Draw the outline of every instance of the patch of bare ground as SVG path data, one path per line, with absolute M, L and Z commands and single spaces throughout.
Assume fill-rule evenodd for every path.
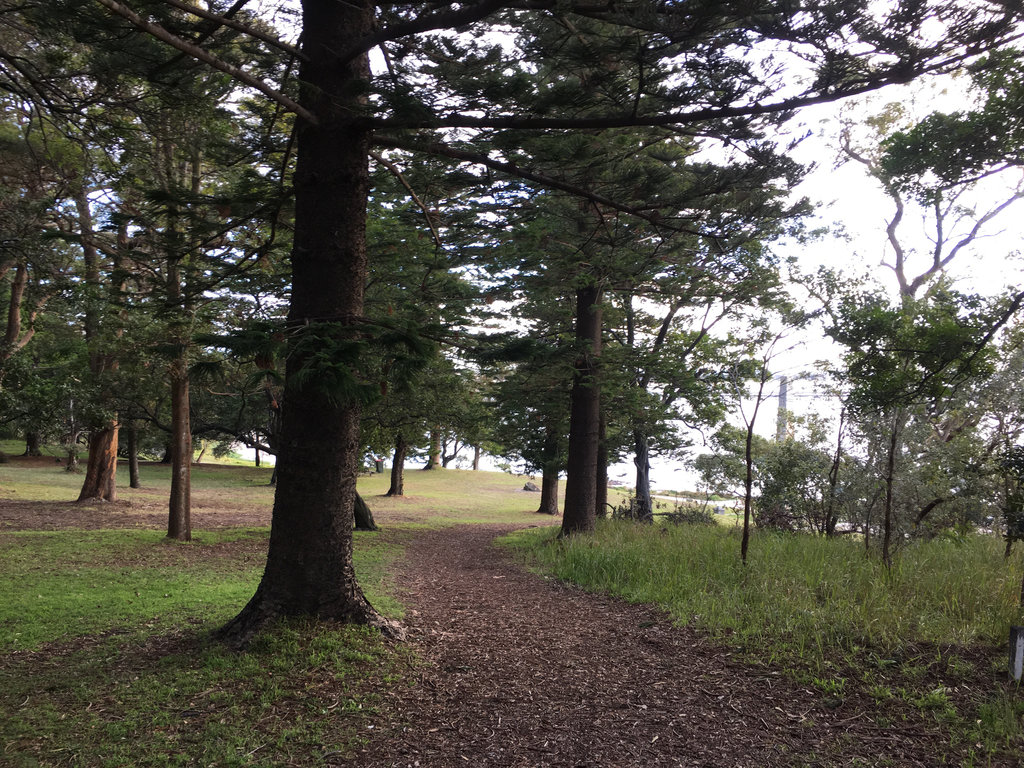
M 847 696 L 840 702 L 797 685 L 779 673 L 742 663 L 695 631 L 677 627 L 659 612 L 593 594 L 522 571 L 491 545 L 502 529 L 486 525 L 421 532 L 408 546 L 407 558 L 396 582 L 404 592 L 410 641 L 426 662 L 416 677 L 386 692 L 378 721 L 369 726 L 372 738 L 353 763 L 360 766 L 699 766 L 709 768 L 760 766 L 926 766 L 962 763 L 938 728 L 918 718 L 885 725 L 876 722 L 877 706 L 872 699 Z
M 47 531 L 76 529 L 89 530 L 131 528 L 159 530 L 167 526 L 167 505 L 166 492 L 153 492 L 152 497 L 136 493 L 136 497 L 131 500 L 120 500 L 112 502 L 26 501 L 0 499 L 0 531 L 36 530 Z M 271 510 L 268 505 L 265 509 L 253 509 L 251 505 L 232 505 L 216 497 L 207 498 L 193 503 L 192 526 L 194 531 L 227 528 L 269 526 Z

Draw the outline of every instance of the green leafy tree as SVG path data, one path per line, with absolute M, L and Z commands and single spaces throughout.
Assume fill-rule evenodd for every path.
M 496 3 L 419 7 L 303 0 L 298 98 L 228 61 L 216 45 L 220 19 L 171 14 L 162 3 L 139 8 L 114 0 L 100 0 L 94 5 L 69 4 L 79 28 L 122 21 L 116 38 L 138 28 L 273 99 L 298 115 L 295 220 L 282 449 L 268 563 L 258 593 L 226 632 L 241 643 L 267 622 L 285 614 L 381 623 L 355 585 L 350 557 L 360 405 L 370 399 L 360 336 L 366 268 L 367 160 L 372 147 L 396 146 L 473 161 L 498 173 L 543 178 L 545 184 L 566 186 L 555 171 L 540 173 L 511 163 L 501 148 L 518 144 L 512 132 L 600 130 L 629 125 L 661 125 L 732 140 L 760 129 L 758 120 L 811 103 L 869 90 L 940 66 L 966 46 L 998 45 L 1013 27 L 1015 15 L 1005 7 L 921 2 L 879 13 L 865 3 L 846 0 L 766 14 L 730 4 L 658 6 L 521 8 Z M 540 62 L 549 73 L 571 72 L 572 57 L 622 63 L 622 67 L 589 67 L 601 76 L 560 89 L 529 87 Z M 524 27 L 533 20 L 559 33 L 507 50 L 486 33 L 495 27 Z M 603 89 L 621 91 L 602 114 L 588 108 L 552 110 L 567 98 L 584 98 Z M 800 50 L 800 67 L 787 73 L 765 64 L 767 52 Z M 367 52 L 379 46 L 387 51 L 391 66 L 386 75 L 372 77 Z M 581 283 L 580 318 L 590 318 L 600 290 Z M 592 340 L 601 326 L 587 322 L 580 341 Z M 945 35 L 934 35 L 933 24 L 954 18 Z

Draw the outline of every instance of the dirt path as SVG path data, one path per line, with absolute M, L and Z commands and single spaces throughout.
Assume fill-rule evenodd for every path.
M 409 609 L 406 620 L 411 642 L 428 663 L 418 679 L 389 690 L 359 766 L 704 766 L 708 767 L 796 765 L 847 766 L 882 765 L 915 766 L 936 765 L 942 748 L 930 731 L 914 726 L 880 727 L 871 720 L 872 701 L 832 701 L 772 674 L 731 660 L 729 653 L 670 623 L 659 613 L 596 596 L 521 571 L 490 543 L 502 529 L 477 525 L 422 533 L 411 544 L 398 581 Z

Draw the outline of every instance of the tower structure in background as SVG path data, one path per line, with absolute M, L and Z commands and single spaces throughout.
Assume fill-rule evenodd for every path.
M 784 375 L 779 377 L 778 405 L 776 435 L 776 442 L 783 442 L 789 435 L 789 415 L 787 399 L 788 395 L 788 377 Z

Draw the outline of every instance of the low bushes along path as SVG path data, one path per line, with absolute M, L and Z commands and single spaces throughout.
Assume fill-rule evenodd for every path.
M 386 694 L 368 744 L 355 764 L 366 766 L 707 766 L 934 766 L 940 764 L 943 738 L 922 724 L 881 727 L 871 720 L 878 708 L 872 699 L 838 701 L 799 687 L 779 674 L 734 661 L 728 652 L 649 609 L 594 595 L 523 571 L 492 546 L 493 538 L 507 529 L 484 526 L 465 526 L 421 533 L 410 544 L 399 578 L 410 641 L 427 662 L 418 679 Z M 951 754 L 945 761 L 960 764 Z

